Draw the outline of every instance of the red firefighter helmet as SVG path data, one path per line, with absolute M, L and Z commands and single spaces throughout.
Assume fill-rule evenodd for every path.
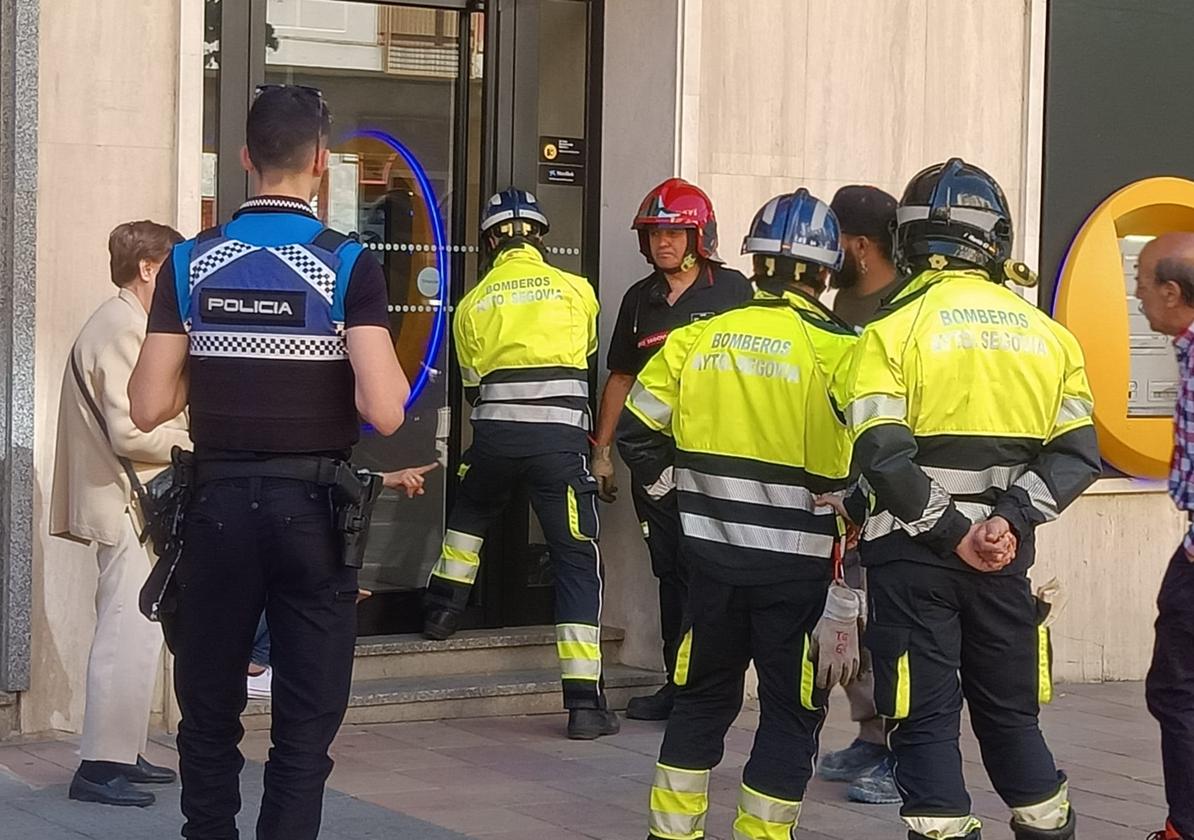
M 632 229 L 639 232 L 640 250 L 648 262 L 652 261 L 649 243 L 648 229 L 653 226 L 672 228 L 684 228 L 693 230 L 693 246 L 697 255 L 710 261 L 721 262 L 717 252 L 717 224 L 712 202 L 702 189 L 680 178 L 670 178 L 651 190 L 644 199 L 633 221 Z

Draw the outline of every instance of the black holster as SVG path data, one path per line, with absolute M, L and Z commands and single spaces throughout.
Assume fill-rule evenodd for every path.
M 379 474 L 363 470 L 354 470 L 347 464 L 340 462 L 335 483 L 332 487 L 332 496 L 336 518 L 336 525 L 341 535 L 342 547 L 342 563 L 346 566 L 358 569 L 362 567 L 374 508 L 383 488 L 382 478 Z
M 146 527 L 151 536 L 157 558 L 145 583 L 139 593 L 139 610 L 148 620 L 161 623 L 167 646 L 172 650 L 172 618 L 177 606 L 177 597 L 174 574 L 182 553 L 185 516 L 195 482 L 193 453 L 175 446 L 171 456 L 172 466 L 169 485 L 155 493 L 154 505 L 147 515 L 150 519 Z
M 370 522 L 374 507 L 383 487 L 381 475 L 364 470 L 357 470 L 344 461 L 317 456 L 278 456 L 260 461 L 202 461 L 196 467 L 196 483 L 201 484 L 214 480 L 236 478 L 276 478 L 302 481 L 329 488 L 334 508 L 335 524 L 341 536 L 343 565 L 359 569 L 363 564 Z

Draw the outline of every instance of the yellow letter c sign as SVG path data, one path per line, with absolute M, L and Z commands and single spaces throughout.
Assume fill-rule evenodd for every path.
M 1074 333 L 1084 350 L 1088 376 L 1095 399 L 1095 422 L 1103 459 L 1128 476 L 1161 479 L 1168 474 L 1173 437 L 1171 417 L 1128 417 L 1128 406 L 1131 366 L 1128 310 L 1127 291 L 1119 240 L 1126 236 L 1154 236 L 1176 230 L 1194 231 L 1194 182 L 1176 177 L 1155 177 L 1129 184 L 1106 199 L 1083 224 L 1066 256 L 1055 296 L 1054 316 Z

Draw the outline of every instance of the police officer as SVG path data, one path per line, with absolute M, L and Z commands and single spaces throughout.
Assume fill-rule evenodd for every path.
M 380 267 L 355 241 L 322 225 L 309 204 L 327 169 L 330 114 L 319 90 L 295 86 L 260 87 L 248 114 L 243 162 L 256 194 L 230 220 L 176 246 L 159 277 L 145 342 L 130 384 L 131 412 L 136 425 L 147 432 L 189 405 L 196 482 L 186 517 L 183 552 L 176 571 L 178 602 L 174 620 L 175 686 L 182 715 L 178 737 L 185 838 L 236 838 L 241 766 L 239 716 L 246 704 L 246 671 L 258 620 L 264 608 L 272 635 L 272 736 L 256 837 L 310 840 L 319 832 L 324 784 L 333 764 L 327 752 L 347 707 L 353 661 L 357 572 L 346 560 L 334 514 L 348 451 L 358 439 L 360 418 L 387 436 L 400 426 L 409 389 L 389 337 L 386 287 Z
M 541 238 L 549 231 L 548 220 L 532 194 L 512 187 L 492 197 L 484 211 L 480 229 L 490 257 L 490 270 L 457 306 L 453 329 L 465 389 L 474 389 L 473 444 L 463 458 L 458 498 L 449 518 L 441 555 L 429 579 L 424 635 L 444 640 L 455 631 L 480 566 L 480 554 L 487 530 L 504 509 L 515 484 L 526 486 L 555 566 L 556 632 L 565 707 L 569 710 L 568 737 L 587 740 L 618 732 L 618 716 L 607 708 L 603 689 L 600 629 L 602 571 L 598 543 L 597 483 L 589 470 L 588 358 L 596 352 L 598 303 L 589 281 L 547 264 Z
M 679 178 L 670 178 L 651 190 L 643 201 L 631 227 L 637 232 L 641 253 L 653 267 L 652 273 L 629 288 L 622 300 L 607 356 L 609 375 L 602 394 L 593 451 L 593 467 L 602 500 L 613 501 L 616 489 L 611 449 L 619 416 L 636 376 L 673 329 L 736 307 L 751 298 L 751 284 L 741 273 L 722 264 L 717 254 L 716 216 L 708 196 L 699 188 Z M 674 491 L 653 500 L 636 480 L 631 482 L 631 496 L 650 555 L 652 571 L 659 582 L 660 626 L 667 674 L 673 673 L 687 599 L 687 573 L 679 553 L 679 520 Z M 670 679 L 656 694 L 630 699 L 626 717 L 643 720 L 663 720 L 670 714 L 675 688 Z
M 905 801 L 900 811 L 913 839 L 979 838 L 981 829 L 964 785 L 958 735 L 964 697 L 992 784 L 1012 810 L 1012 830 L 1019 840 L 1073 837 L 1075 821 L 1064 776 L 1058 772 L 1038 726 L 1039 705 L 1051 697 L 1047 605 L 1032 594 L 1026 572 L 1034 560 L 1034 528 L 1057 517 L 1098 475 L 1100 467 L 1082 355 L 1074 336 L 1005 286 L 1005 279 L 1026 277 L 1024 266 L 1011 262 L 1011 216 L 1003 192 L 987 172 L 956 158 L 921 171 L 908 185 L 897 212 L 896 255 L 910 277 L 863 332 L 839 398 L 852 429 L 854 460 L 874 497 L 863 531 L 862 559 L 868 570 L 870 617 L 866 642 L 874 660 L 876 707 L 889 720 L 896 779 Z
M 651 795 L 650 836 L 662 840 L 695 840 L 704 836 L 710 773 L 723 756 L 724 736 L 742 706 L 745 670 L 753 659 L 759 676 L 760 719 L 751 756 L 744 769 L 734 833 L 737 838 L 784 838 L 794 830 L 811 773 L 824 713 L 824 692 L 817 689 L 811 635 L 825 605 L 838 523 L 831 508 L 819 506 L 814 497 L 844 487 L 849 469 L 849 441 L 829 399 L 830 374 L 857 337 L 816 300 L 842 259 L 837 222 L 828 206 L 802 189 L 773 199 L 757 214 L 742 250 L 753 255 L 755 282 L 763 294 L 745 306 L 674 331 L 638 376 L 619 427 L 619 443 L 634 474 L 677 486 L 684 550 L 691 563 L 691 625 L 680 646 L 673 680 L 679 688 L 660 753 Z

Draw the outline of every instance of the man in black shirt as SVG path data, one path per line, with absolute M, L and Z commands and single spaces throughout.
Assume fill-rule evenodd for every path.
M 832 285 L 837 290 L 833 303 L 833 313 L 859 330 L 874 317 L 884 297 L 894 289 L 897 273 L 892 257 L 892 229 L 897 203 L 893 196 L 875 187 L 858 185 L 839 188 L 830 205 L 839 219 L 845 256 L 842 269 L 833 276 Z
M 256 628 L 264 608 L 272 635 L 272 737 L 256 836 L 261 840 L 314 840 L 319 831 L 324 786 L 333 764 L 327 753 L 348 705 L 355 641 L 357 571 L 345 556 L 332 487 L 350 487 L 344 460 L 359 436 L 361 418 L 385 436 L 400 427 L 409 390 L 388 330 L 387 291 L 380 267 L 358 242 L 325 227 L 308 204 L 327 170 L 330 114 L 318 90 L 295 86 L 264 86 L 249 111 L 243 160 L 257 194 L 228 222 L 176 246 L 159 276 L 145 341 L 129 386 L 132 420 L 146 433 L 189 406 L 196 467 L 176 573 L 177 605 L 172 618 L 176 692 L 182 714 L 178 740 L 185 837 L 189 840 L 224 840 L 238 837 L 241 713 L 246 705 L 246 672 Z
M 858 331 L 873 319 L 883 300 L 895 287 L 899 275 L 892 260 L 892 230 L 897 204 L 893 196 L 875 187 L 854 185 L 839 188 L 830 205 L 839 220 L 844 257 L 843 265 L 830 282 L 837 290 L 833 305 L 834 313 Z M 844 689 L 850 704 L 852 719 L 859 724 L 859 734 L 849 748 L 824 755 L 819 764 L 819 773 L 824 778 L 849 782 L 847 799 L 873 804 L 897 803 L 901 801 L 892 773 L 893 759 L 886 745 L 885 723 L 876 710 L 874 698 L 874 678 L 869 656 L 864 649 L 862 672 Z M 861 589 L 866 586 L 857 550 L 847 552 L 844 571 L 850 586 Z
M 609 376 L 602 394 L 593 452 L 593 474 L 598 480 L 601 499 L 612 502 L 616 493 L 611 447 L 619 417 L 635 378 L 650 357 L 661 347 L 672 329 L 729 310 L 752 298 L 752 285 L 742 274 L 723 265 L 717 255 L 716 221 L 711 202 L 701 189 L 677 177 L 656 186 L 645 198 L 632 226 L 638 233 L 640 249 L 655 271 L 628 289 L 620 306 L 607 357 Z M 678 508 L 669 473 L 667 482 L 647 487 L 632 477 L 632 497 L 659 585 L 661 636 L 669 682 L 656 694 L 632 699 L 627 710 L 627 718 L 656 721 L 669 717 L 675 687 L 671 680 L 687 602 L 687 576 L 680 557 Z

